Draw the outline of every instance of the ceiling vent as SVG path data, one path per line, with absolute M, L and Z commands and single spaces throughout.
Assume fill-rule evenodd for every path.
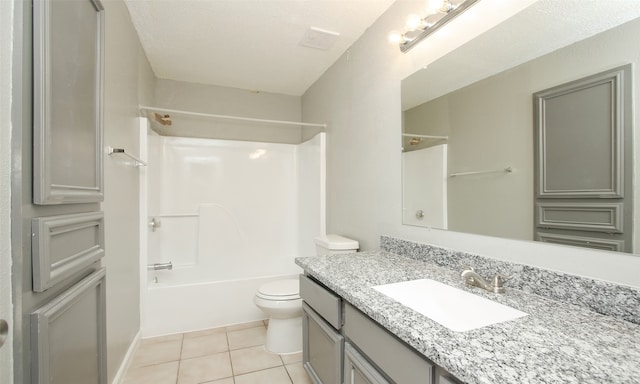
M 340 34 L 336 32 L 329 31 L 314 27 L 310 27 L 306 32 L 303 37 L 299 44 L 299 45 L 316 49 L 325 50 L 329 50 L 335 43 Z

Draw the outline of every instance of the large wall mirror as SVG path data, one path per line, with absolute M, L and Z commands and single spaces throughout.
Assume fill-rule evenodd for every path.
M 540 1 L 402 81 L 403 150 L 403 224 L 522 240 L 534 240 L 535 226 L 535 161 L 534 94 L 630 64 L 628 74 L 633 92 L 627 107 L 625 129 L 631 131 L 638 125 L 640 48 L 636 42 L 640 32 L 640 11 L 635 3 L 607 1 L 579 3 L 578 9 L 562 2 Z M 623 252 L 637 252 L 638 239 L 631 236 Z M 631 187 L 637 170 L 633 168 L 624 181 Z M 629 188 L 629 207 L 637 206 L 632 197 L 638 194 Z M 614 13 L 603 16 L 603 6 L 616 7 Z M 631 208 L 625 213 L 638 220 L 638 209 Z M 625 147 L 627 151 L 636 151 L 638 146 L 631 143 Z M 630 135 L 623 140 L 637 140 Z

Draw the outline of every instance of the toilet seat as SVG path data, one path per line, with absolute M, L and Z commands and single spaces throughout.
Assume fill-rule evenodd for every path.
M 300 299 L 299 290 L 299 279 L 284 279 L 261 285 L 256 294 L 256 296 L 266 300 L 280 301 L 295 300 Z

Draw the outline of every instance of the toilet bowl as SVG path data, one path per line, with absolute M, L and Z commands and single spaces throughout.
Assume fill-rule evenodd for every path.
M 280 354 L 296 353 L 302 351 L 302 300 L 299 293 L 299 279 L 278 280 L 264 284 L 259 288 L 254 297 L 254 303 L 259 308 L 269 317 L 265 346 L 268 351 Z M 357 241 L 349 239 L 336 235 L 328 235 L 315 237 L 317 255 L 321 255 L 341 253 L 352 253 L 358 251 L 359 245 Z
M 272 282 L 262 285 L 254 297 L 254 302 L 259 309 L 269 316 L 265 346 L 268 351 L 280 354 L 292 353 L 301 351 L 302 347 L 302 300 L 299 294 L 299 279 L 286 279 Z

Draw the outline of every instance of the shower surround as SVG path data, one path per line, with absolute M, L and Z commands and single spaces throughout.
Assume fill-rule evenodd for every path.
M 147 135 L 148 165 L 145 185 L 148 222 L 153 219 L 161 225 L 142 229 L 147 236 L 147 252 L 143 252 L 143 266 L 171 262 L 173 270 L 143 271 L 142 314 L 142 337 L 150 337 L 246 322 L 264 318 L 264 314 L 253 304 L 253 297 L 258 287 L 268 281 L 296 275 L 302 271 L 294 264 L 294 257 L 313 255 L 315 251 L 313 239 L 323 229 L 324 183 L 323 179 L 325 134 L 321 133 L 310 140 L 298 145 L 225 140 L 200 139 Z

